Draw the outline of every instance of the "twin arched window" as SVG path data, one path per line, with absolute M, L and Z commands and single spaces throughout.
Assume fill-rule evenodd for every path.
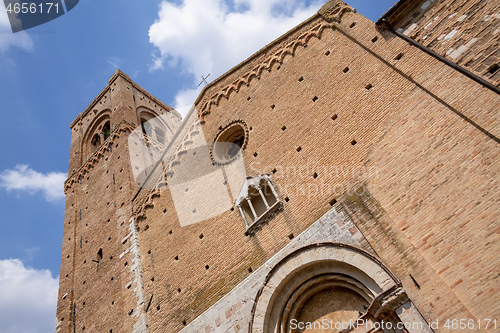
M 101 144 L 103 144 L 106 139 L 110 136 L 111 132 L 111 128 L 110 121 L 108 120 L 103 122 L 102 123 L 102 124 L 98 126 L 93 135 L 90 142 L 91 146 L 91 152 L 95 151 Z

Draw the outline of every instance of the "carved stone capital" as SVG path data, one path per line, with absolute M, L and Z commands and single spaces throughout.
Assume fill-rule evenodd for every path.
M 318 14 L 322 16 L 326 21 L 331 22 L 336 22 L 340 23 L 343 15 L 347 12 L 351 12 L 355 13 L 356 11 L 354 8 L 348 5 L 344 2 L 340 0 L 329 0 L 322 6 L 318 12 Z

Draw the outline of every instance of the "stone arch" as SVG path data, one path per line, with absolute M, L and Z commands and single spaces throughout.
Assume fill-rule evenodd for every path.
M 95 117 L 91 124 L 88 128 L 83 138 L 81 150 L 85 153 L 82 155 L 86 158 L 90 157 L 95 150 L 111 135 L 111 121 L 110 116 L 112 111 L 108 109 L 101 112 Z
M 373 255 L 357 247 L 341 243 L 322 243 L 311 245 L 298 249 L 287 256 L 271 269 L 256 297 L 248 332 L 273 333 L 280 333 L 303 332 L 299 330 L 293 330 L 289 324 L 292 319 L 309 318 L 320 320 L 326 319 L 333 320 L 344 320 L 355 319 L 362 315 L 374 318 L 373 313 L 367 314 L 380 308 L 373 304 L 382 304 L 380 300 L 390 294 L 398 301 L 393 303 L 390 311 L 394 310 L 394 306 L 407 302 L 406 294 L 400 290 L 401 284 L 398 278 L 381 262 Z M 341 302 L 322 302 L 322 298 L 330 300 L 345 297 Z M 391 302 L 384 302 L 386 307 Z M 321 308 L 316 306 L 321 303 Z M 315 315 L 315 309 L 319 309 Z
M 138 118 L 143 134 L 146 134 L 147 138 L 163 145 L 167 144 L 174 135 L 174 125 L 170 114 L 168 113 L 160 115 L 157 114 L 153 111 L 145 107 L 140 107 L 136 109 Z

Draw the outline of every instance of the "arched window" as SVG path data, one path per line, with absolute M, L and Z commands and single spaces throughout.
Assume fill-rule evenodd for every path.
M 109 115 L 105 114 L 103 116 L 97 117 L 94 121 L 94 125 L 90 126 L 89 130 L 86 135 L 86 139 L 84 139 L 86 143 L 84 146 L 86 151 L 87 157 L 98 149 L 111 135 L 111 125 Z
M 240 150 L 244 148 L 246 144 L 247 131 L 246 130 L 246 124 L 238 121 L 233 123 L 222 129 L 220 133 L 215 140 L 212 150 L 212 155 L 215 163 L 224 164 L 230 161 L 238 154 Z

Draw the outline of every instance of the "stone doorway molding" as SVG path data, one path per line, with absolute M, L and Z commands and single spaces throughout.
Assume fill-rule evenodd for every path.
M 291 333 L 303 332 L 290 326 L 291 319 L 296 319 L 309 299 L 325 290 L 344 290 L 343 295 L 352 295 L 358 304 L 363 306 L 364 311 L 360 311 L 354 320 L 361 319 L 367 324 L 373 323 L 390 322 L 394 329 L 388 330 L 374 330 L 360 326 L 341 329 L 336 332 L 432 332 L 423 318 L 408 298 L 402 287 L 400 280 L 374 255 L 358 247 L 346 244 L 326 242 L 305 246 L 288 255 L 271 269 L 257 295 L 253 306 L 249 332 L 270 333 Z M 417 327 L 397 329 L 396 325 L 411 320 L 412 325 Z M 420 326 L 413 324 L 413 322 L 421 322 Z M 328 330 L 324 332 L 333 332 L 336 330 Z M 345 300 L 346 304 L 351 300 Z

